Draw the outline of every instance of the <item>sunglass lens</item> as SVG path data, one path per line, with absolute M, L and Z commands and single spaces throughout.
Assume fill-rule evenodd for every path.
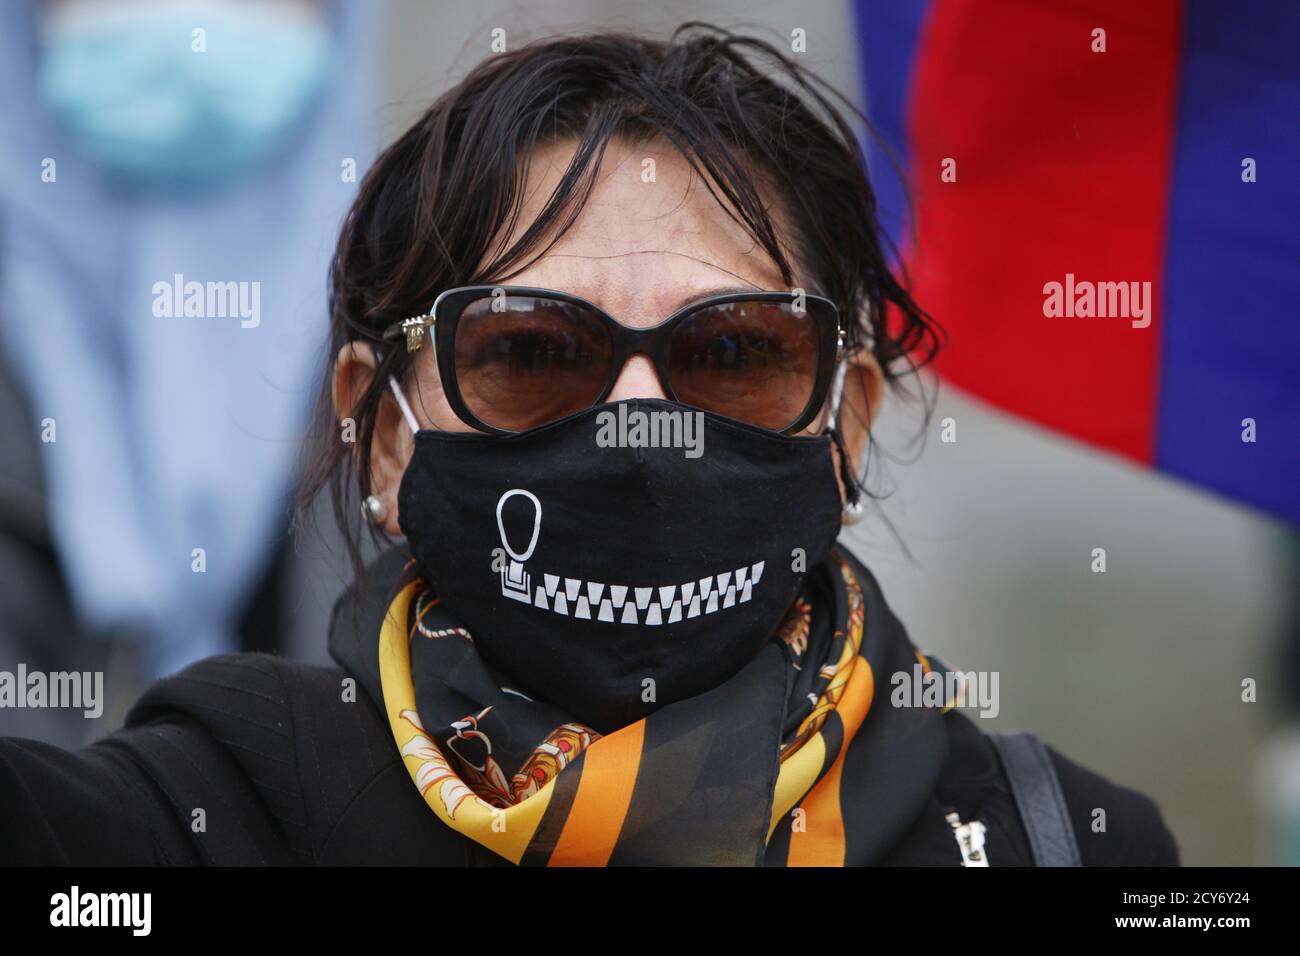
M 593 405 L 603 388 L 612 359 L 613 339 L 597 314 L 583 306 L 556 299 L 532 296 L 498 295 L 473 301 L 460 316 L 454 340 L 454 358 L 459 392 L 468 409 L 484 423 L 507 431 L 520 431 L 553 421 Z
M 818 332 L 813 316 L 793 302 L 746 300 L 707 306 L 684 320 L 675 330 L 668 345 L 668 363 L 673 391 L 681 402 L 774 430 L 784 430 L 796 421 L 809 404 L 818 378 Z

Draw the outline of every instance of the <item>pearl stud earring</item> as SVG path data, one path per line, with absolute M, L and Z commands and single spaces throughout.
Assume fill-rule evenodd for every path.
M 363 513 L 368 521 L 372 524 L 377 525 L 382 524 L 386 518 L 388 509 L 384 501 L 375 495 L 368 495 L 363 503 Z
M 851 526 L 855 525 L 861 521 L 865 514 L 865 507 L 861 500 L 855 500 L 846 504 L 843 510 L 842 517 L 842 524 L 846 526 Z

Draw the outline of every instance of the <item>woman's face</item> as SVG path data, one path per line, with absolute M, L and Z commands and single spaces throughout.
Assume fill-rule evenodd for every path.
M 629 143 L 616 139 L 609 144 L 590 197 L 572 227 L 538 259 L 500 282 L 564 291 L 588 299 L 627 326 L 652 327 L 689 302 L 729 290 L 788 291 L 773 260 L 719 204 L 681 154 L 664 142 Z M 413 447 L 411 433 L 391 398 L 378 417 L 371 459 L 371 491 L 387 504 L 386 532 L 399 535 L 397 490 Z M 471 431 L 447 403 L 431 349 L 421 349 L 405 392 L 421 427 L 447 431 Z M 533 155 L 522 213 L 509 242 L 520 236 L 545 205 L 566 169 L 575 145 L 565 141 L 539 148 Z M 849 374 L 845 389 L 845 435 L 854 458 L 859 457 L 869 419 L 866 409 L 877 409 L 882 377 L 868 354 L 857 362 L 865 375 Z M 347 416 L 366 387 L 375 366 L 373 354 L 365 345 L 343 347 L 335 367 L 334 400 L 340 417 Z M 608 401 L 666 397 L 649 358 L 635 354 L 624 366 Z M 824 413 L 807 430 L 819 431 L 825 426 Z M 789 260 L 798 268 L 798 257 L 787 247 Z M 796 286 L 813 290 L 796 274 Z

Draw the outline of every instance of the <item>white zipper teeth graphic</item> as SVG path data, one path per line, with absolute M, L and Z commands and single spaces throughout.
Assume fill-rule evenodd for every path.
M 749 601 L 762 576 L 765 562 L 761 561 L 680 584 L 656 586 L 608 585 L 543 572 L 540 576 L 543 583 L 533 586 L 536 577 L 526 566 L 538 543 L 541 528 L 542 504 L 538 497 L 525 488 L 511 488 L 499 497 L 495 511 L 497 528 L 503 549 L 511 560 L 500 572 L 502 595 L 550 612 L 581 619 L 637 625 L 668 624 L 717 612 Z M 527 546 L 520 551 L 513 548 L 507 538 L 502 508 L 517 496 L 532 506 L 532 530 Z
M 530 591 L 528 586 L 535 578 L 531 575 L 518 575 L 513 582 L 504 568 L 501 572 L 503 595 L 541 609 L 576 618 L 612 623 L 656 625 L 673 623 L 726 609 L 750 600 L 753 588 L 760 584 L 765 562 L 760 562 L 680 584 L 646 587 L 592 582 L 546 573 L 540 575 L 543 582 Z

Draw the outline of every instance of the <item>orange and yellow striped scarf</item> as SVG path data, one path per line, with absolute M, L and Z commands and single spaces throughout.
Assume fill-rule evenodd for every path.
M 737 676 L 735 692 L 721 687 L 712 698 L 670 704 L 604 737 L 574 721 L 558 724 L 509 778 L 491 756 L 491 742 L 478 726 L 492 705 L 437 728 L 426 728 L 418 712 L 412 641 L 460 641 L 458 653 L 472 654 L 472 636 L 457 627 L 429 628 L 430 610 L 438 607 L 418 578 L 403 584 L 389 607 L 380 635 L 379 660 L 384 709 L 403 761 L 428 806 L 444 824 L 511 863 L 557 866 L 650 863 L 844 865 L 853 863 L 865 814 L 853 791 L 855 767 L 848 760 L 877 695 L 871 655 L 864 653 L 865 613 L 860 575 L 842 555 L 830 561 L 835 606 L 827 656 L 819 662 L 806 661 L 813 606 L 801 597 L 762 657 Z M 796 673 L 805 666 L 817 666 L 817 693 L 806 694 L 808 711 L 791 732 L 783 726 Z M 930 663 L 904 640 L 905 654 L 894 640 L 881 660 Z M 750 718 L 742 709 L 764 702 L 780 715 Z

